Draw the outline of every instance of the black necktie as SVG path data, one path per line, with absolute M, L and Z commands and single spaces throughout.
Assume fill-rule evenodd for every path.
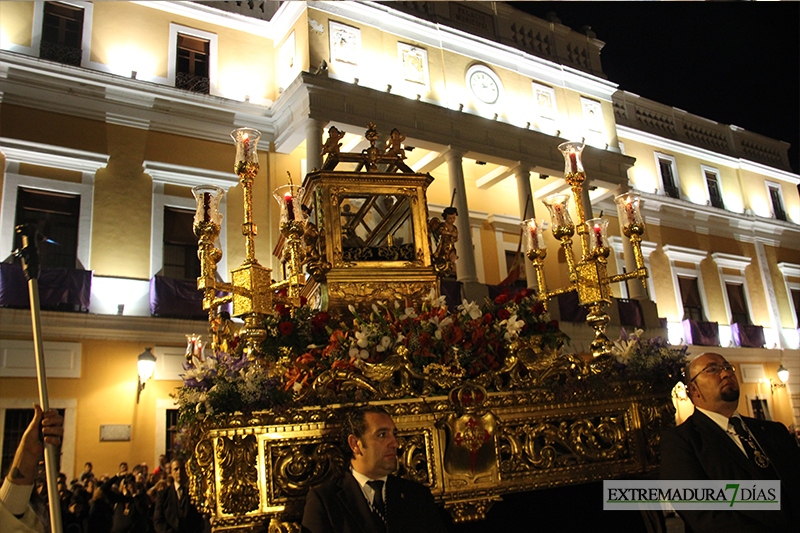
M 729 420 L 741 442 L 748 457 L 752 461 L 761 468 L 767 468 L 769 465 L 769 461 L 765 454 L 763 454 L 754 439 L 745 428 L 740 417 L 733 417 Z
M 383 522 L 386 522 L 386 512 L 385 503 L 383 497 L 383 488 L 384 482 L 379 480 L 367 481 L 367 484 L 373 489 L 374 493 L 372 505 L 373 509 L 379 516 Z

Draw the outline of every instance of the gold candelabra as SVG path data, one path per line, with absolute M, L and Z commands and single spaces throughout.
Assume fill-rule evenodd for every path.
M 637 270 L 612 277 L 607 275 L 607 258 L 610 251 L 606 234 L 608 221 L 600 218 L 586 220 L 582 200 L 583 186 L 586 176 L 581 159 L 584 143 L 566 142 L 558 146 L 565 159 L 565 180 L 570 186 L 575 201 L 578 224 L 574 224 L 568 211 L 569 193 L 551 195 L 543 200 L 551 216 L 553 236 L 560 241 L 569 269 L 569 286 L 550 291 L 547 290 L 543 269 L 544 261 L 547 251 L 543 236 L 544 220 L 534 218 L 525 220 L 523 224 L 527 243 L 527 257 L 532 261 L 536 274 L 539 293 L 544 303 L 553 297 L 568 292 L 577 291 L 580 305 L 588 308 L 589 312 L 586 321 L 595 331 L 595 337 L 590 346 L 592 356 L 597 357 L 610 354 L 613 344 L 604 333 L 610 319 L 606 309 L 612 298 L 610 284 L 632 279 L 645 280 L 648 276 L 641 249 L 641 236 L 646 228 L 640 213 L 641 198 L 633 193 L 622 194 L 615 198 L 623 234 L 631 240 Z M 582 253 L 581 260 L 576 265 L 573 253 L 573 234 L 579 234 Z
M 193 227 L 195 234 L 198 238 L 198 255 L 201 266 L 201 274 L 197 280 L 197 288 L 203 291 L 203 308 L 209 311 L 209 321 L 213 323 L 217 316 L 218 306 L 229 303 L 233 304 L 231 316 L 243 319 L 244 325 L 238 334 L 245 343 L 245 352 L 250 360 L 258 358 L 259 346 L 267 334 L 263 324 L 264 314 L 274 313 L 274 305 L 281 299 L 299 306 L 299 285 L 302 285 L 300 239 L 295 234 L 301 235 L 304 224 L 301 208 L 295 209 L 299 216 L 292 216 L 291 221 L 285 217 L 287 202 L 291 210 L 294 200 L 291 188 L 279 201 L 282 206 L 281 231 L 289 246 L 286 254 L 288 275 L 284 281 L 273 283 L 271 277 L 271 269 L 261 266 L 256 258 L 255 249 L 256 224 L 252 220 L 253 196 L 252 192 L 253 182 L 259 169 L 257 145 L 261 135 L 259 131 L 249 128 L 239 128 L 230 133 L 236 145 L 235 171 L 243 188 L 244 217 L 242 232 L 245 237 L 246 256 L 243 265 L 231 271 L 231 283 L 216 280 L 217 264 L 222 259 L 222 251 L 214 246 L 220 232 L 222 216 L 218 208 L 224 192 L 220 187 L 204 185 L 192 188 L 197 204 Z M 285 289 L 288 297 L 283 297 L 277 292 Z

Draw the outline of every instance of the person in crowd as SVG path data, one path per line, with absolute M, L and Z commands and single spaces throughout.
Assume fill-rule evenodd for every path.
M 146 533 L 148 528 L 150 500 L 145 493 L 143 484 L 136 481 L 134 475 L 128 475 L 120 480 L 120 491 L 114 493 L 111 499 L 115 502 L 112 528 L 110 533 Z
M 162 474 L 160 473 L 166 474 L 168 469 L 169 462 L 166 455 L 162 454 L 159 457 L 159 463 L 155 469 L 153 470 L 153 474 Z
M 26 429 L 18 446 L 8 474 L 0 487 L 0 531 L 19 533 L 41 533 L 45 528 L 29 504 L 34 484 L 44 452 L 44 443 L 60 446 L 63 429 L 63 419 L 56 410 L 51 409 L 44 413 L 39 405 L 34 405 L 34 418 Z
M 720 511 L 679 511 L 680 515 L 695 533 L 710 532 L 774 532 L 795 531 L 800 519 L 800 449 L 784 425 L 779 423 L 741 416 L 738 411 L 740 391 L 734 367 L 721 355 L 714 353 L 703 353 L 690 362 L 683 373 L 687 393 L 695 408 L 694 413 L 682 424 L 663 433 L 661 440 L 661 478 L 672 480 L 740 480 L 744 481 L 781 480 L 781 511 L 768 511 L 744 509 Z
M 200 513 L 191 501 L 189 494 L 188 477 L 183 461 L 176 459 L 171 462 L 171 469 L 173 482 L 157 494 L 153 520 L 156 533 L 195 533 L 205 531 L 205 521 Z
M 119 476 L 106 479 L 100 487 L 96 488 L 90 502 L 90 507 L 88 519 L 88 531 L 95 533 L 110 533 L 113 526 L 114 507 L 113 492 L 113 488 L 114 484 L 119 482 Z
M 381 407 L 368 405 L 353 410 L 344 422 L 341 435 L 343 448 L 349 455 L 350 467 L 342 476 L 311 489 L 307 496 L 302 523 L 302 531 L 312 533 L 348 533 L 363 532 L 370 533 L 387 532 L 440 533 L 447 531 L 429 489 L 421 484 L 391 475 L 397 469 L 397 450 L 396 427 L 388 413 Z
M 91 462 L 86 462 L 83 471 L 80 476 L 79 479 L 81 483 L 85 483 L 88 478 L 94 478 L 93 466 Z
M 122 477 L 128 474 L 128 466 L 127 462 L 121 462 L 119 465 L 117 476 Z

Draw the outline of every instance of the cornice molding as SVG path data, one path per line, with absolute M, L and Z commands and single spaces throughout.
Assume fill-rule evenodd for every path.
M 208 184 L 218 186 L 226 190 L 231 187 L 237 185 L 239 181 L 237 176 L 233 173 L 223 172 L 200 168 L 177 165 L 154 161 L 146 161 L 143 162 L 143 171 L 152 177 L 153 181 L 156 183 L 172 184 L 193 187 L 199 184 Z
M 745 268 L 751 264 L 752 260 L 751 258 L 717 252 L 713 252 L 711 256 L 719 268 L 728 268 L 742 272 Z
M 71 171 L 87 172 L 94 173 L 99 169 L 106 166 L 110 157 L 109 155 L 44 144 L 16 139 L 0 137 L 0 151 L 5 155 L 6 163 L 23 163 Z
M 180 346 L 185 345 L 186 332 L 198 330 L 199 321 L 162 318 L 91 314 L 42 311 L 41 318 L 45 341 L 56 340 L 78 341 L 84 339 L 131 341 L 140 342 L 144 338 L 153 343 Z M 0 334 L 4 338 L 30 339 L 31 318 L 29 310 L 0 308 Z

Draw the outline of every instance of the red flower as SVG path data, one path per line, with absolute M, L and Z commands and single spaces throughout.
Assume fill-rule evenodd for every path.
M 300 302 L 301 306 L 305 306 L 307 302 L 307 298 L 303 296 L 300 297 Z
M 555 329 L 558 329 L 559 325 L 558 321 L 556 320 L 551 320 L 547 325 Z
M 529 290 L 524 288 L 521 292 L 517 293 L 517 294 L 514 298 L 514 302 L 518 304 L 525 298 L 529 295 Z
M 537 331 L 541 332 L 545 332 L 547 328 L 547 325 L 544 323 L 537 323 L 535 327 Z
M 504 309 L 499 309 L 497 312 L 498 319 L 502 320 L 506 320 L 510 317 L 510 313 L 507 309 L 503 308 Z
M 486 313 L 483 317 L 482 321 L 483 321 L 484 324 L 488 324 L 492 322 L 493 320 L 493 318 L 491 314 L 490 313 Z
M 497 296 L 494 301 L 496 304 L 501 305 L 505 304 L 509 300 L 509 296 L 508 295 L 504 293 Z
M 294 324 L 290 322 L 281 322 L 278 326 L 279 331 L 284 335 L 289 335 L 293 332 L 294 328 Z
M 534 304 L 532 309 L 534 314 L 538 315 L 544 313 L 545 309 L 544 310 L 544 305 L 540 302 L 536 302 L 538 303 Z
M 290 308 L 283 304 L 277 304 L 275 307 L 280 316 L 288 316 L 291 312 Z
M 328 312 L 322 311 L 315 316 L 314 319 L 323 323 L 327 323 L 330 319 L 330 316 Z

